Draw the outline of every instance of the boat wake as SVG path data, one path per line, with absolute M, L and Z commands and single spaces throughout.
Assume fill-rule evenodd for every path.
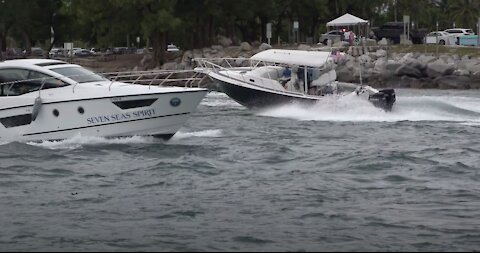
M 78 135 L 69 139 L 54 141 L 28 142 L 25 144 L 47 149 L 58 150 L 70 150 L 79 149 L 86 146 L 113 145 L 147 144 L 164 143 L 168 143 L 161 139 L 148 136 L 137 136 L 117 138 L 89 137 Z M 191 138 L 214 138 L 222 136 L 222 130 L 204 130 L 206 131 L 186 132 L 178 131 L 170 141 L 176 141 Z M 10 144 L 7 142 L 2 142 L 0 146 Z
M 182 132 L 181 130 L 175 134 L 172 138 L 172 140 L 178 140 L 196 137 L 199 138 L 215 138 L 222 137 L 223 133 L 222 134 L 222 130 L 216 129 L 214 130 L 209 130 L 193 132 Z
M 26 144 L 30 145 L 48 149 L 55 149 L 53 150 L 62 149 L 77 149 L 81 148 L 85 146 L 108 145 L 117 144 L 150 144 L 158 141 L 153 137 L 143 136 L 137 136 L 117 138 L 91 137 L 87 137 L 78 135 L 74 137 L 69 139 L 54 141 L 30 142 Z
M 391 112 L 387 112 L 375 107 L 369 102 L 354 95 L 348 95 L 343 97 L 327 97 L 322 102 L 310 107 L 304 107 L 297 105 L 287 105 L 259 112 L 259 116 L 287 118 L 303 121 L 322 121 L 355 122 L 387 122 L 410 121 L 437 121 L 460 122 L 471 124 L 480 124 L 480 99 L 469 97 L 425 96 L 414 96 L 397 98 L 397 102 Z

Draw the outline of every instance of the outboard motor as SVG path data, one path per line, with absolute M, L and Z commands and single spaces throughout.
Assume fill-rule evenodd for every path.
M 369 101 L 371 101 L 374 105 L 375 106 L 383 109 L 386 111 L 391 111 L 394 103 L 396 102 L 396 97 L 394 89 L 383 89 L 385 90 L 381 90 L 377 93 L 373 94 L 369 96 Z

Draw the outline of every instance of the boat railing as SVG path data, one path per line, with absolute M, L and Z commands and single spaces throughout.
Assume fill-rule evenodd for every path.
M 0 82 L 0 89 L 5 96 L 15 96 L 19 94 L 10 93 L 15 85 L 28 83 L 30 84 L 35 83 L 38 87 L 31 91 L 36 91 L 40 92 L 45 89 L 53 87 L 46 87 L 46 83 L 50 81 L 61 81 L 68 84 L 76 79 L 99 75 L 105 78 L 105 80 L 110 82 L 109 91 L 115 82 L 121 82 L 129 84 L 135 84 L 153 86 L 168 86 L 191 87 L 205 87 L 207 84 L 207 75 L 197 71 L 191 70 L 154 70 L 150 71 L 138 71 L 116 72 L 95 73 L 89 74 L 64 76 L 58 77 L 47 77 L 28 79 L 24 79 L 4 82 Z M 75 88 L 81 83 L 76 82 L 72 87 L 72 92 L 75 92 Z
M 112 82 L 121 82 L 133 84 L 139 84 L 151 86 L 153 85 L 160 86 L 173 86 L 196 87 L 203 87 L 207 85 L 205 83 L 206 79 L 206 75 L 200 72 L 192 70 L 154 70 L 150 71 L 137 71 L 115 72 L 99 73 L 108 79 Z

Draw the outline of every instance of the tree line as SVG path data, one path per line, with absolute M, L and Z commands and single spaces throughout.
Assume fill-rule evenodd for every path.
M 162 0 L 0 0 L 0 48 L 4 51 L 13 44 L 29 51 L 31 47 L 40 45 L 48 50 L 55 46 L 62 46 L 64 42 L 78 42 L 92 47 L 133 46 L 150 46 L 154 49 L 155 59 L 161 65 L 167 43 L 174 43 L 185 49 L 199 48 L 214 44 L 217 36 L 221 35 L 237 41 L 266 41 L 266 23 L 272 23 L 272 42 L 292 40 L 293 21 L 298 21 L 300 41 L 316 41 L 319 35 L 326 30 L 325 23 L 348 12 L 369 21 L 372 26 L 378 26 L 387 21 L 402 21 L 404 15 L 409 15 L 414 26 L 435 30 L 438 21 L 439 29 L 451 28 L 455 22 L 456 27 L 470 28 L 476 30 L 476 24 L 480 15 L 480 1 L 476 0 L 371 0 L 367 1 L 347 0 Z

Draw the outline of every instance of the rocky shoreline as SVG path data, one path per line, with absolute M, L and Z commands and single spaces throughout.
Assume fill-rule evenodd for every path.
M 361 75 L 363 83 L 376 87 L 408 88 L 423 89 L 480 89 L 480 59 L 467 56 L 450 55 L 446 54 L 437 57 L 431 54 L 413 53 L 407 53 L 403 54 L 395 53 L 388 55 L 386 50 L 380 49 L 374 52 L 355 57 L 347 54 L 340 59 L 337 66 L 337 72 L 339 81 L 350 82 L 360 82 Z
M 379 88 L 389 87 L 394 88 L 437 89 L 480 89 L 480 57 L 462 56 L 455 54 L 444 54 L 437 56 L 427 53 L 394 53 L 380 46 L 351 47 L 341 44 L 333 48 L 343 53 L 338 54 L 336 68 L 339 81 L 346 82 L 362 83 Z M 222 45 L 215 45 L 211 47 L 191 51 L 177 52 L 169 55 L 170 60 L 160 68 L 167 70 L 182 70 L 193 69 L 192 58 L 249 58 L 258 52 L 272 48 L 269 44 L 242 42 L 240 46 Z M 295 47 L 286 47 L 290 49 L 332 51 L 331 47 L 313 47 L 306 45 L 300 45 Z M 140 64 L 133 70 L 143 70 L 148 68 L 151 56 L 145 55 Z

